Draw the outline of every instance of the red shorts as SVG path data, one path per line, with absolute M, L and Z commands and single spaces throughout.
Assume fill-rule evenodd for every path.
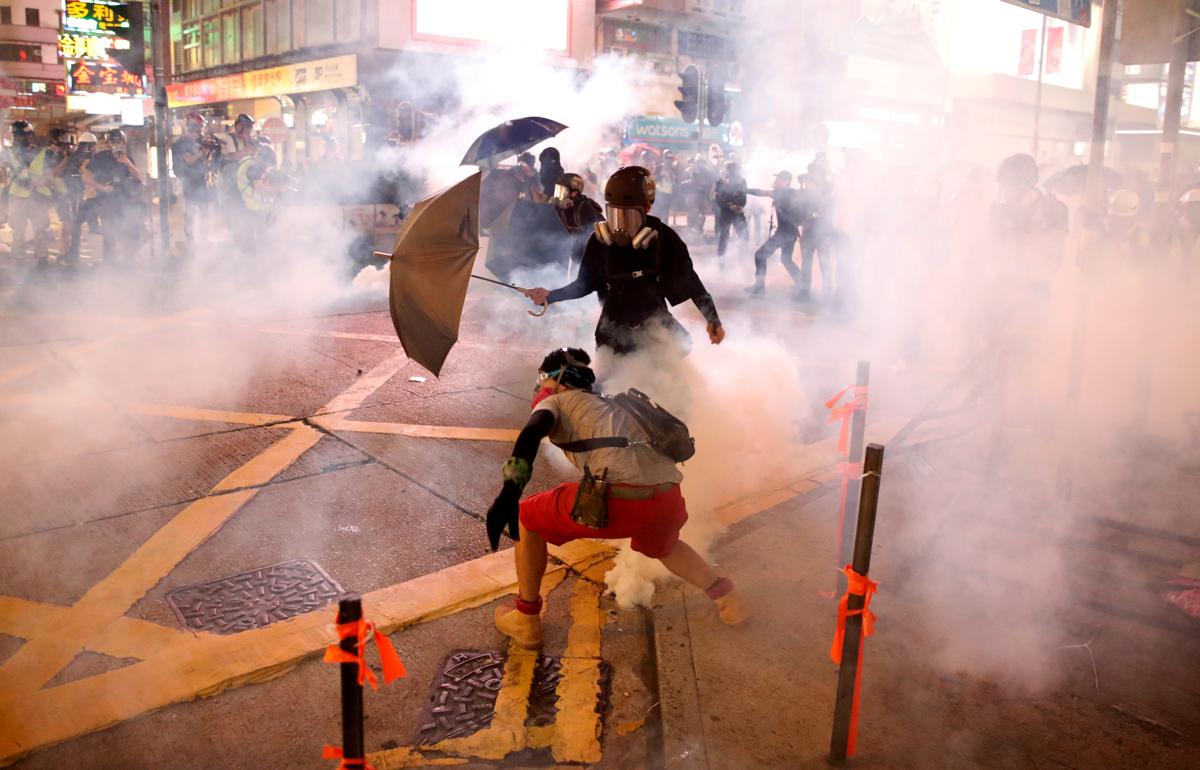
M 679 532 L 688 518 L 685 502 L 678 485 L 652 498 L 633 500 L 610 497 L 608 504 L 609 525 L 602 529 L 592 529 L 574 521 L 569 517 L 575 501 L 579 482 L 567 482 L 547 491 L 524 498 L 520 503 L 520 523 L 554 545 L 562 545 L 575 539 L 619 539 L 630 538 L 632 549 L 651 558 L 660 558 L 668 555 L 679 538 Z

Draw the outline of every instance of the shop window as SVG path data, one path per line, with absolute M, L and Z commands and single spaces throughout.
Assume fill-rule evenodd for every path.
M 241 9 L 242 43 L 242 60 L 254 59 L 263 55 L 263 9 L 261 5 L 256 4 Z
M 333 0 L 305 0 L 305 13 L 306 45 L 314 47 L 334 43 L 334 21 L 333 14 L 334 4 Z
M 207 68 L 221 65 L 221 44 L 219 18 L 213 17 L 204 21 L 202 42 L 203 56 L 203 66 Z
M 11 25 L 12 23 L 12 10 L 10 6 L 0 6 L 0 24 Z
M 360 0 L 336 0 L 336 37 L 339 42 L 357 41 L 360 36 L 360 10 L 361 4 Z
M 291 50 L 291 6 L 289 0 L 265 0 L 266 54 L 277 54 Z
M 38 63 L 42 63 L 41 46 L 37 45 L 27 45 L 12 43 L 0 43 L 0 61 Z
M 194 71 L 201 68 L 201 50 L 199 24 L 193 23 L 184 26 L 182 31 L 183 71 Z
M 25 25 L 35 27 L 40 26 L 40 11 L 36 8 L 25 8 Z
M 223 60 L 225 64 L 232 64 L 240 61 L 240 26 L 238 13 L 234 11 L 222 15 Z

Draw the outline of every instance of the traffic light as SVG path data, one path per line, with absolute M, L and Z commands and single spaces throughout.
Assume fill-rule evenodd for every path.
M 700 86 L 700 75 L 698 69 L 693 65 L 688 65 L 679 75 L 681 79 L 681 84 L 678 88 L 681 94 L 681 99 L 674 102 L 680 113 L 683 120 L 688 123 L 694 123 L 697 119 L 699 110 Z
M 725 92 L 725 78 L 724 74 L 710 72 L 706 86 L 706 112 L 707 122 L 713 126 L 720 126 L 724 120 L 727 107 Z
M 140 77 L 145 75 L 146 67 L 144 27 L 144 10 L 141 2 L 136 1 L 128 3 L 127 14 L 130 22 L 128 28 L 118 30 L 118 36 L 129 41 L 129 48 L 119 49 L 112 47 L 107 52 L 115 60 L 127 71 Z

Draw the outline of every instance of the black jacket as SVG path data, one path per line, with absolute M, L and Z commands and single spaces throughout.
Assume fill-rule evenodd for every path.
M 729 181 L 722 179 L 716 182 L 714 194 L 714 207 L 718 215 L 725 218 L 739 216 L 747 204 L 747 188 L 745 180 L 741 176 Z
M 692 299 L 709 323 L 720 324 L 714 303 L 694 268 L 686 245 L 675 231 L 656 217 L 647 216 L 646 225 L 659 233 L 647 249 L 606 245 L 593 233 L 585 248 L 578 276 L 572 283 L 550 292 L 550 303 L 580 298 L 596 292 L 603 304 L 602 319 L 623 326 L 636 327 L 658 314 L 668 314 L 668 305 L 673 306 Z

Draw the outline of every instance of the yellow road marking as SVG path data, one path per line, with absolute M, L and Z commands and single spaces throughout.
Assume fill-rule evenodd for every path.
M 361 421 L 326 416 L 312 418 L 313 423 L 327 430 L 338 431 L 375 433 L 426 438 L 511 442 L 516 441 L 519 430 L 405 424 L 401 423 Z
M 78 737 L 175 703 L 218 694 L 227 689 L 274 678 L 304 659 L 321 653 L 336 638 L 329 612 L 313 612 L 231 636 L 200 634 L 186 644 L 159 649 L 148 642 L 135 657 L 143 658 L 142 662 L 47 689 L 18 692 L 0 688 L 0 767 L 13 762 L 33 750 Z M 517 590 L 511 548 L 366 594 L 363 598 L 366 614 L 386 633 L 485 604 Z M 612 554 L 602 543 L 579 541 L 550 551 L 570 568 L 594 562 L 598 554 Z M 555 566 L 547 574 L 544 590 L 549 590 L 564 578 L 566 566 Z
M 570 607 L 571 622 L 566 649 L 562 658 L 560 679 L 556 689 L 557 709 L 550 746 L 553 758 L 559 762 L 598 762 L 602 757 L 600 741 L 601 722 L 597 707 L 600 691 L 601 667 L 600 614 L 600 588 L 592 582 L 580 579 L 575 581 Z
M 281 423 L 295 419 L 290 416 L 259 413 L 239 412 L 170 405 L 139 403 L 135 403 L 126 407 L 129 411 L 146 415 L 168 417 L 185 420 L 219 422 L 259 426 L 269 424 Z
M 208 637 L 208 634 L 170 628 L 140 619 L 123 616 L 112 622 L 86 644 L 86 649 L 115 657 L 128 657 L 139 658 L 145 655 L 148 647 L 162 649 L 190 642 L 199 637 Z M 46 628 L 56 626 L 68 617 L 71 611 L 69 607 L 0 596 L 0 633 L 24 639 L 31 638 Z

